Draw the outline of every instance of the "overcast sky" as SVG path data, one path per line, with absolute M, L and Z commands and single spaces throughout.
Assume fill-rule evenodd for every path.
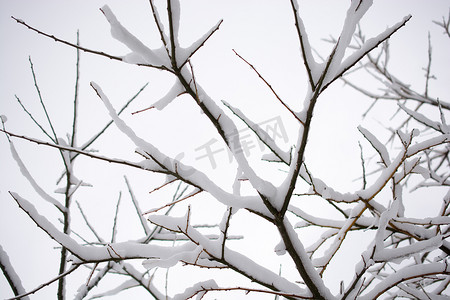
M 29 30 L 14 21 L 11 16 L 21 19 L 33 27 L 74 43 L 78 29 L 82 46 L 121 56 L 129 51 L 110 36 L 108 23 L 98 8 L 107 3 L 123 25 L 152 48 L 160 48 L 160 42 L 147 1 L 68 1 L 0 0 L 0 114 L 8 117 L 7 128 L 15 133 L 44 138 L 15 101 L 15 94 L 43 121 L 30 68 L 29 55 L 32 60 L 45 103 L 61 137 L 70 131 L 75 74 L 75 50 Z M 222 1 L 183 1 L 180 37 L 182 45 L 189 45 L 223 18 L 221 28 L 195 56 L 193 62 L 196 78 L 215 100 L 225 100 L 240 108 L 258 123 L 279 122 L 286 130 L 286 137 L 280 136 L 280 143 L 286 150 L 294 143 L 295 121 L 291 120 L 251 70 L 233 53 L 234 49 L 256 66 L 287 103 L 297 111 L 301 109 L 306 89 L 306 84 L 289 1 L 234 0 Z M 392 68 L 408 82 L 415 83 L 419 91 L 423 90 L 423 68 L 427 61 L 427 36 L 430 31 L 436 63 L 432 69 L 441 82 L 449 82 L 448 59 L 449 40 L 444 38 L 439 28 L 431 22 L 448 15 L 449 3 L 445 0 L 378 0 L 363 20 L 362 28 L 369 38 L 410 14 L 414 17 L 392 39 Z M 362 120 L 360 116 L 371 103 L 350 89 L 342 90 L 342 83 L 338 82 L 318 103 L 311 141 L 311 149 L 307 156 L 316 175 L 339 187 L 357 189 L 360 184 L 352 181 L 360 174 L 360 161 L 344 159 L 347 155 L 359 158 L 357 125 L 363 122 L 382 135 L 387 134 L 373 118 Z M 19 209 L 8 194 L 10 190 L 32 198 L 36 195 L 21 176 L 9 152 L 7 140 L 3 135 L 0 140 L 0 243 L 9 254 L 27 289 L 33 288 L 56 273 L 56 264 L 49 270 L 47 262 L 58 252 L 49 252 L 54 245 Z M 81 121 L 80 144 L 108 121 L 108 115 L 88 83 L 96 81 L 110 97 L 117 109 L 148 82 L 148 86 L 128 112 L 148 107 L 171 87 L 174 79 L 164 73 L 110 61 L 106 58 L 82 53 L 80 89 Z M 172 156 L 183 155 L 187 163 L 194 163 L 220 181 L 220 172 L 202 150 L 211 140 L 214 131 L 198 120 L 198 110 L 182 98 L 162 112 L 146 112 L 132 116 L 128 113 L 125 118 L 146 138 L 155 140 L 158 146 Z M 339 35 L 349 1 L 300 1 L 300 13 L 304 20 L 312 44 L 320 55 L 326 56 L 331 46 L 321 39 Z M 61 170 L 54 161 L 55 152 L 17 141 L 17 147 L 36 179 L 51 191 L 56 189 L 55 182 Z M 111 173 L 100 173 L 95 169 L 86 177 L 101 174 L 99 198 L 117 197 L 119 190 L 125 188 L 118 167 Z M 108 136 L 112 141 L 103 140 L 99 147 L 103 154 L 133 159 L 134 146 L 118 137 L 114 128 Z M 101 199 L 92 200 L 94 208 L 101 208 L 96 217 L 111 220 L 112 203 L 105 205 Z M 432 95 L 449 95 L 449 86 L 433 84 Z M 37 204 L 56 223 L 57 212 L 47 204 Z M 0 282 L 0 298 L 12 296 L 2 276 Z M 51 286 L 38 294 L 37 298 L 53 297 L 55 288 Z M 259 160 L 258 144 L 254 144 L 249 155 L 251 160 Z M 214 158 L 223 162 L 229 158 L 223 150 Z M 157 186 L 162 180 L 145 186 L 146 192 Z M 376 115 L 372 116 L 388 119 L 391 113 Z

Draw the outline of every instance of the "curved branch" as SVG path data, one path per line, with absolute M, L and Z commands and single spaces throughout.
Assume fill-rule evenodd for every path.
M 428 264 L 413 265 L 406 267 L 388 276 L 383 280 L 375 286 L 375 288 L 360 298 L 362 300 L 367 300 L 376 299 L 384 293 L 390 289 L 394 287 L 400 283 L 408 280 L 420 277 L 424 277 L 439 274 L 450 274 L 450 269 L 447 263 L 432 263 Z

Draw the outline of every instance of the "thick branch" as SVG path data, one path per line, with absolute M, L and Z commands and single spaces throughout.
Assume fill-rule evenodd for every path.
M 301 166 L 303 163 L 304 155 L 306 148 L 309 133 L 315 105 L 322 90 L 322 84 L 327 74 L 329 66 L 331 65 L 338 44 L 338 42 L 330 55 L 325 68 L 315 88 L 309 101 L 307 110 L 306 114 L 306 118 L 303 124 L 303 130 L 301 138 L 300 147 L 299 147 L 295 163 L 295 168 L 292 174 L 290 174 L 290 181 L 288 189 L 286 194 L 284 198 L 283 205 L 279 213 L 282 218 L 285 215 L 297 181 Z

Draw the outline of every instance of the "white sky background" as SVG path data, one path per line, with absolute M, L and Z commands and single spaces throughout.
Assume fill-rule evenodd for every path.
M 15 133 L 44 138 L 15 101 L 15 94 L 43 121 L 27 57 L 32 57 L 40 89 L 58 134 L 62 137 L 71 130 L 76 51 L 28 30 L 9 17 L 14 16 L 43 31 L 73 42 L 78 28 L 82 46 L 117 55 L 129 53 L 126 48 L 110 36 L 108 23 L 98 8 L 107 3 L 123 25 L 153 48 L 161 45 L 147 1 L 86 1 L 12 1 L 0 0 L 0 114 L 8 116 L 7 128 Z M 300 111 L 306 90 L 305 74 L 289 1 L 196 1 L 182 1 L 180 40 L 186 47 L 220 20 L 225 19 L 220 29 L 193 58 L 195 76 L 204 89 L 217 101 L 223 99 L 238 107 L 257 123 L 279 116 L 290 134 L 289 141 L 280 143 L 285 150 L 294 143 L 295 123 L 252 71 L 230 49 L 235 49 L 258 69 L 292 108 Z M 194 150 L 209 141 L 214 133 L 213 127 L 207 124 L 189 98 L 182 96 L 161 112 L 154 110 L 131 116 L 130 112 L 149 106 L 169 89 L 174 80 L 168 74 L 112 61 L 107 58 L 81 53 L 80 109 L 80 144 L 109 120 L 106 110 L 89 85 L 90 80 L 97 82 L 118 109 L 148 81 L 148 86 L 124 116 L 138 133 L 172 156 L 184 153 L 186 162 L 198 165 L 200 169 L 211 172 L 211 178 L 226 182 L 234 178 L 234 170 L 228 163 L 228 157 L 223 151 L 217 155 L 222 167 L 212 170 L 208 159 L 195 159 L 203 153 Z M 363 121 L 361 115 L 372 102 L 337 82 L 320 98 L 315 114 L 306 160 L 315 175 L 340 191 L 360 189 L 362 182 L 351 182 L 361 174 L 358 140 L 362 140 L 356 128 L 360 123 L 385 138 L 388 133 L 375 119 L 386 122 L 396 106 L 380 105 Z M 423 68 L 427 61 L 427 35 L 430 30 L 434 57 L 433 72 L 441 84 L 432 82 L 430 95 L 445 98 L 449 93 L 449 86 L 441 83 L 450 82 L 448 57 L 449 41 L 442 36 L 442 30 L 430 22 L 448 14 L 449 1 L 380 0 L 376 2 L 363 20 L 362 29 L 369 38 L 410 14 L 414 17 L 391 40 L 392 51 L 391 70 L 405 81 L 413 83 L 420 92 L 424 88 Z M 56 274 L 59 262 L 54 259 L 60 252 L 51 248 L 56 245 L 28 219 L 9 196 L 8 191 L 14 191 L 31 200 L 55 225 L 59 216 L 54 208 L 38 199 L 20 173 L 10 154 L 6 138 L 2 136 L 0 140 L 0 244 L 8 253 L 27 290 L 35 287 Z M 149 197 L 148 192 L 164 181 L 160 176 L 132 171 L 89 159 L 80 160 L 77 176 L 94 184 L 93 188 L 83 190 L 76 198 L 105 237 L 109 237 L 115 205 L 119 191 L 123 193 L 119 239 L 126 240 L 139 237 L 140 230 L 133 212 L 122 174 L 127 173 L 144 209 L 160 206 L 173 189 Z M 331 46 L 320 39 L 331 35 L 338 37 L 349 1 L 300 1 L 300 8 L 312 46 L 325 57 Z M 50 191 L 55 190 L 55 181 L 61 172 L 60 159 L 55 151 L 17 140 L 15 145 L 37 181 Z M 92 146 L 102 154 L 133 160 L 140 160 L 134 153 L 134 147 L 112 127 L 107 135 Z M 211 223 L 220 221 L 222 210 L 209 207 L 206 202 L 193 203 L 195 217 L 206 211 L 208 215 L 200 222 Z M 339 278 L 329 278 L 332 290 L 336 290 L 341 277 L 351 276 L 354 266 L 348 261 L 341 261 L 347 268 Z M 48 299 L 55 297 L 56 283 L 38 293 L 33 299 Z M 4 278 L 0 275 L 0 299 L 12 296 Z M 75 211 L 72 228 L 89 235 L 78 215 Z M 234 234 L 253 233 L 264 226 L 257 228 L 235 228 Z M 247 226 L 254 221 L 245 214 L 235 221 Z M 259 260 L 266 250 L 246 248 Z M 260 153 L 253 147 L 249 159 L 258 162 Z M 267 177 L 277 181 L 282 173 L 269 171 Z M 243 243 L 249 246 L 264 235 L 258 235 Z M 68 290 L 69 300 L 78 285 L 69 285 Z M 420 209 L 425 215 L 428 209 L 420 204 Z M 277 272 L 278 261 L 271 265 Z M 237 121 L 238 129 L 245 126 Z

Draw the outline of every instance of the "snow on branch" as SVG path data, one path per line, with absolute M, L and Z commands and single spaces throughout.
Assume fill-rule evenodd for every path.
M 85 52 L 94 54 L 107 57 L 107 58 L 115 60 L 122 61 L 122 58 L 117 56 L 112 55 L 99 51 L 89 49 L 67 41 L 63 40 L 52 35 L 39 30 L 29 25 L 22 20 L 11 16 L 12 20 L 13 19 L 18 23 L 23 25 L 29 29 L 38 33 L 44 36 L 52 39 L 57 42 L 59 42 L 74 48 L 81 50 Z
M 182 85 L 177 79 L 171 89 L 167 92 L 168 93 L 156 102 L 153 105 L 156 109 L 161 110 L 164 108 L 180 95 L 185 92 L 183 85 Z
M 13 157 L 18 165 L 20 170 L 22 174 L 29 182 L 34 189 L 43 199 L 56 206 L 61 212 L 65 212 L 67 208 L 63 205 L 56 199 L 51 196 L 42 189 L 35 180 L 29 172 L 25 165 L 18 154 L 12 141 L 10 141 L 10 150 L 12 154 Z
M 236 160 L 241 170 L 257 192 L 265 197 L 273 197 L 276 191 L 274 185 L 270 182 L 261 178 L 251 166 L 248 161 L 243 151 L 239 151 L 242 147 L 239 134 L 235 134 L 238 132 L 236 125 L 232 120 L 215 102 L 195 80 L 194 75 L 185 68 L 177 74 L 178 79 L 182 82 L 185 87 L 187 92 L 193 97 L 201 109 L 208 117 L 211 122 L 216 128 L 219 134 Z
M 361 126 L 358 126 L 358 129 L 369 142 L 378 153 L 383 163 L 386 167 L 390 165 L 391 162 L 388 150 L 387 149 L 384 144 L 379 141 L 375 136 L 366 129 Z
M 54 282 L 66 277 L 77 269 L 78 269 L 80 265 L 75 265 L 66 271 L 61 273 L 57 276 L 42 284 L 30 291 L 12 298 L 7 299 L 7 300 L 26 299 L 27 299 L 28 296 L 37 292 L 43 288 L 47 286 L 48 286 Z
M 398 30 L 407 23 L 412 16 L 407 16 L 401 21 L 388 28 L 382 33 L 375 37 L 368 40 L 363 44 L 361 48 L 354 52 L 346 58 L 334 72 L 330 79 L 325 85 L 327 85 L 341 76 L 348 70 L 353 66 L 367 54 L 374 49 L 384 41 L 388 39 L 391 36 Z M 352 34 L 353 35 L 355 29 L 353 29 Z
M 295 24 L 301 48 L 301 52 L 309 80 L 309 82 L 311 89 L 314 89 L 318 80 L 317 76 L 319 72 L 318 71 L 319 66 L 315 60 L 312 54 L 312 48 L 310 44 L 306 30 L 302 19 L 298 13 L 299 9 L 297 0 L 290 0 L 291 5 L 294 15 L 295 20 Z
M 101 9 L 107 20 L 111 26 L 111 35 L 116 39 L 121 42 L 129 48 L 133 52 L 124 57 L 124 61 L 137 64 L 144 63 L 149 65 L 160 66 L 164 66 L 169 67 L 167 59 L 159 54 L 157 54 L 158 50 L 152 50 L 146 46 L 137 38 L 132 34 L 124 27 L 121 24 L 111 10 L 108 5 L 104 5 Z
M 143 274 L 138 270 L 130 263 L 120 262 L 113 265 L 114 270 L 120 274 L 126 275 L 132 278 L 132 282 L 136 283 L 141 287 L 148 291 L 149 294 L 156 299 L 163 299 L 167 297 L 164 295 L 155 287 L 155 283 L 153 282 L 154 274 L 149 276 L 147 274 Z M 116 289 L 117 292 L 123 291 L 125 288 L 120 290 Z M 129 285 L 131 285 L 130 283 L 129 281 Z
M 197 295 L 196 299 L 201 299 L 209 292 L 219 292 L 240 291 L 244 292 L 246 295 L 250 293 L 263 294 L 268 294 L 275 295 L 276 299 L 280 296 L 287 299 L 312 299 L 308 296 L 300 296 L 296 294 L 292 294 L 281 292 L 274 291 L 263 289 L 259 289 L 244 287 L 236 286 L 238 287 L 219 287 L 214 280 L 209 280 L 198 283 L 187 289 L 182 293 L 175 295 L 174 299 L 190 299 Z
M 257 124 L 252 121 L 242 112 L 239 109 L 232 106 L 230 104 L 223 100 L 224 105 L 229 108 L 232 112 L 246 124 L 258 137 L 272 152 L 280 161 L 289 164 L 290 160 L 290 153 L 279 148 L 275 141 Z
M 92 87 L 103 102 L 106 108 L 114 122 L 117 127 L 144 152 L 150 154 L 155 162 L 162 168 L 175 173 L 174 166 L 168 166 L 161 163 L 170 159 L 163 154 L 154 146 L 136 135 L 136 134 L 118 115 L 108 98 L 104 93 L 100 87 L 95 82 L 91 82 Z
M 210 279 L 210 280 L 199 282 L 194 285 L 193 286 L 188 288 L 183 292 L 174 296 L 173 300 L 183 300 L 191 298 L 196 295 L 197 295 L 197 299 L 201 299 L 208 291 L 217 289 L 219 288 L 215 280 L 214 279 Z
M 99 282 L 108 274 L 112 268 L 112 266 L 113 262 L 108 262 L 103 268 L 99 270 L 97 274 L 86 283 L 85 283 L 77 289 L 77 293 L 74 298 L 74 300 L 80 300 L 85 298 L 90 290 L 100 283 Z M 94 267 L 91 274 L 95 271 L 95 267 Z M 99 264 L 95 264 L 96 267 Z
M 116 295 L 125 290 L 132 288 L 138 287 L 140 286 L 138 282 L 137 283 L 135 279 L 128 279 L 128 280 L 105 292 L 100 293 L 92 295 L 89 299 L 98 299 L 103 298 L 108 296 L 112 296 Z M 79 299 L 83 299 L 83 298 L 82 294 L 77 300 Z M 159 298 L 162 299 L 162 298 L 163 297 Z
M 250 66 L 283 106 L 298 122 L 295 144 L 290 151 L 283 150 L 272 137 L 242 111 L 226 102 L 221 102 L 250 129 L 272 152 L 264 157 L 284 167 L 279 174 L 264 174 L 257 164 L 251 164 L 241 148 L 243 144 L 233 118 L 207 92 L 209 82 L 199 83 L 205 73 L 195 76 L 192 57 L 221 26 L 222 20 L 211 27 L 199 38 L 186 48 L 180 46 L 181 20 L 181 0 L 166 0 L 166 14 L 161 18 L 154 0 L 149 0 L 154 20 L 161 39 L 161 47 L 148 46 L 124 27 L 107 4 L 100 9 L 109 23 L 112 37 L 126 46 L 131 52 L 122 58 L 81 47 L 40 31 L 17 19 L 19 23 L 40 34 L 80 50 L 125 62 L 167 71 L 172 74 L 175 81 L 165 95 L 148 108 L 163 109 L 184 93 L 190 97 L 215 129 L 236 160 L 236 171 L 221 173 L 227 184 L 194 166 L 188 165 L 159 151 L 156 141 L 145 140 L 122 118 L 100 86 L 94 82 L 90 84 L 106 108 L 111 120 L 100 132 L 81 147 L 76 147 L 77 98 L 75 102 L 72 136 L 68 136 L 69 144 L 48 134 L 53 144 L 2 130 L 10 143 L 11 153 L 20 170 L 41 197 L 57 207 L 64 215 L 62 231 L 28 200 L 15 193 L 9 193 L 19 206 L 40 229 L 61 246 L 60 269 L 56 277 L 43 285 L 59 280 L 58 299 L 64 299 L 64 277 L 80 266 L 88 267 L 90 274 L 86 283 L 80 287 L 74 299 L 84 299 L 93 287 L 110 274 L 121 275 L 125 280 L 105 292 L 94 295 L 92 299 L 115 295 L 129 288 L 141 287 L 156 299 L 170 299 L 168 288 L 169 268 L 225 269 L 240 279 L 245 278 L 252 285 L 249 289 L 239 282 L 231 287 L 222 287 L 221 279 L 200 280 L 175 295 L 174 299 L 202 298 L 209 292 L 239 291 L 264 294 L 291 299 L 376 299 L 386 293 L 392 293 L 392 297 L 442 298 L 448 290 L 450 244 L 448 238 L 450 193 L 443 197 L 440 210 L 434 214 L 413 218 L 405 207 L 410 192 L 405 188 L 411 177 L 423 180 L 417 187 L 450 186 L 448 167 L 450 133 L 445 114 L 449 104 L 428 96 L 431 57 L 426 72 L 426 93 L 420 94 L 389 72 L 387 63 L 391 58 L 387 42 L 376 58 L 368 54 L 405 25 L 411 17 L 407 16 L 367 41 L 357 26 L 372 5 L 373 0 L 351 0 L 339 38 L 333 41 L 333 48 L 323 63 L 316 62 L 304 22 L 300 16 L 300 4 L 295 0 L 290 1 L 306 74 L 306 92 L 295 99 L 304 99 L 302 111 L 297 113 L 275 91 L 254 66 L 235 52 L 242 60 Z M 399 106 L 400 117 L 408 119 L 396 130 L 392 130 L 392 150 L 370 129 L 360 126 L 358 130 L 376 151 L 383 165 L 369 173 L 361 150 L 364 183 L 361 190 L 345 192 L 313 176 L 314 169 L 309 170 L 312 148 L 310 134 L 314 134 L 315 107 L 326 88 L 359 62 L 358 71 L 368 72 L 383 86 L 385 94 L 379 95 L 344 79 L 351 86 L 370 98 L 403 101 Z M 112 228 L 113 233 L 109 244 L 93 227 L 79 205 L 81 216 L 98 241 L 90 242 L 72 228 L 70 205 L 73 192 L 84 183 L 73 175 L 73 161 L 78 154 L 125 166 L 153 172 L 166 177 L 165 183 L 150 187 L 151 192 L 174 188 L 171 182 L 180 182 L 174 195 L 149 204 L 139 202 L 129 181 L 125 180 L 143 237 L 123 242 L 115 242 L 119 202 L 117 202 Z M 14 137 L 58 149 L 66 166 L 67 184 L 63 191 L 66 197 L 65 206 L 41 189 L 23 163 L 10 139 Z M 234 242 L 246 236 L 233 235 L 235 221 L 241 216 L 242 208 L 272 228 L 277 237 L 275 244 L 269 246 L 275 258 L 284 255 L 294 276 L 288 277 L 254 258 L 253 253 L 239 252 Z M 355 272 L 350 282 L 342 281 L 339 291 L 329 284 L 327 274 L 343 250 L 343 241 L 353 241 L 351 235 L 355 231 L 373 233 L 364 250 L 356 253 L 362 257 L 354 267 Z M 139 163 L 100 156 L 85 149 L 113 123 L 127 137 L 143 160 Z M 208 196 L 208 215 L 210 203 L 222 215 L 211 225 L 192 225 L 191 205 L 187 204 L 187 213 L 181 217 L 170 216 L 173 206 Z M 0 265 L 17 297 L 27 296 L 6 255 L 0 246 Z M 423 103 L 439 107 L 440 120 L 435 121 L 418 109 Z M 326 215 L 327 210 L 303 207 L 303 203 L 294 203 L 299 196 L 311 203 L 328 206 L 337 216 Z M 414 118 L 433 134 L 427 135 L 406 126 Z M 161 269 L 166 272 L 165 295 L 158 290 L 161 281 L 153 278 Z M 139 270 L 128 259 L 139 259 L 146 270 Z M 267 178 L 273 175 L 281 176 L 282 183 L 278 186 Z M 269 241 L 272 233 L 262 232 L 261 245 Z M 304 229 L 314 233 L 312 242 L 301 234 Z M 252 233 L 262 229 L 251 219 Z M 409 100 L 420 102 L 416 109 L 410 109 Z M 368 57 L 369 64 L 359 63 L 363 57 Z M 78 58 L 76 90 L 78 95 Z M 366 174 L 373 176 L 371 181 L 366 181 Z M 355 36 L 357 47 L 350 44 Z M 443 27 L 448 25 L 444 18 Z
M 168 15 L 170 31 L 170 51 L 166 48 L 171 61 L 171 70 L 176 76 L 186 92 L 193 98 L 202 111 L 208 118 L 215 127 L 221 137 L 225 142 L 241 168 L 257 192 L 265 197 L 273 196 L 275 192 L 273 184 L 260 178 L 249 164 L 245 156 L 240 150 L 240 144 L 239 135 L 232 134 L 238 131 L 235 125 L 231 119 L 217 105 L 209 96 L 201 86 L 196 82 L 193 69 L 191 64 L 191 72 L 185 66 L 187 59 L 180 64 L 178 60 L 178 56 L 174 51 L 182 49 L 174 42 L 177 38 L 176 33 L 178 24 L 173 24 L 178 22 L 178 15 L 172 16 L 173 13 L 178 14 L 179 12 L 178 2 L 174 2 L 168 1 Z M 157 26 L 164 44 L 167 48 L 168 44 L 160 22 L 156 7 L 151 1 L 151 4 Z M 208 39 L 215 30 L 206 36 Z M 175 12 L 172 12 L 172 5 L 174 5 Z M 199 46 L 204 45 L 202 41 Z M 193 53 L 186 56 L 190 57 Z
M 445 119 L 441 122 L 433 121 L 428 118 L 424 115 L 414 110 L 412 110 L 408 108 L 404 105 L 400 103 L 399 102 L 399 107 L 409 115 L 417 121 L 422 124 L 429 128 L 433 128 L 433 129 L 442 133 L 446 134 L 450 133 L 450 129 L 448 125 L 446 124 L 445 123 Z
M 105 161 L 112 163 L 118 164 L 125 165 L 129 167 L 137 168 L 156 172 L 160 172 L 164 171 L 159 168 L 160 167 L 155 168 L 154 162 L 150 167 L 147 160 L 142 163 L 137 163 L 125 160 L 117 159 L 95 154 L 91 152 L 77 148 L 56 144 L 49 143 L 41 140 L 21 135 L 16 134 L 11 132 L 0 129 L 0 131 L 5 133 L 10 136 L 21 139 L 29 141 L 37 144 L 72 152 L 100 160 Z
M 359 297 L 358 299 L 365 300 L 369 300 L 376 299 L 384 293 L 396 285 L 402 282 L 419 277 L 430 276 L 438 274 L 450 274 L 450 268 L 448 263 L 430 263 L 428 264 L 412 265 L 403 268 L 394 273 L 390 274 L 379 283 L 369 292 Z
M 306 221 L 308 224 L 322 227 L 333 228 L 339 228 L 345 227 L 346 221 L 334 220 L 330 218 L 325 218 L 317 217 L 307 213 L 301 209 L 292 205 L 289 207 L 289 211 L 296 215 L 298 217 Z M 369 227 L 373 224 L 374 220 L 373 218 L 365 217 L 360 217 L 355 223 L 355 225 Z M 300 222 L 296 227 L 300 226 L 304 223 Z
M 92 246 L 83 246 L 77 243 L 73 238 L 57 229 L 46 217 L 42 216 L 30 202 L 22 197 L 15 193 L 10 193 L 14 199 L 24 212 L 28 214 L 35 224 L 45 232 L 53 239 L 62 246 L 68 249 L 73 255 L 71 258 L 74 264 L 81 264 L 91 262 L 97 262 L 108 261 L 117 259 L 148 258 L 153 257 L 163 259 L 181 251 L 182 252 L 193 250 L 193 246 L 188 244 L 174 247 L 168 247 L 145 244 L 134 242 L 113 243 L 98 247 Z
M 190 166 L 185 165 L 179 161 L 171 158 L 165 155 L 154 146 L 148 142 L 137 136 L 135 132 L 118 116 L 108 98 L 96 83 L 91 82 L 91 85 L 97 93 L 100 98 L 103 102 L 111 117 L 120 131 L 126 135 L 132 142 L 155 161 L 163 171 L 192 185 L 202 190 L 206 190 L 218 200 L 224 204 L 257 211 L 264 215 L 268 215 L 268 212 L 257 196 L 238 197 L 227 192 L 218 186 L 202 172 Z M 257 182 L 262 179 L 254 177 Z M 258 184 L 263 187 L 263 181 Z M 267 190 L 270 186 L 263 189 L 261 190 Z M 245 155 L 241 153 L 240 157 Z M 249 170 L 254 171 L 248 167 Z
M 399 261 L 399 259 L 405 259 L 420 252 L 429 251 L 439 248 L 442 244 L 443 240 L 442 236 L 438 235 L 427 240 L 415 242 L 408 246 L 401 247 L 393 249 L 386 249 L 378 250 L 378 246 L 374 256 L 374 261 L 379 262 L 395 261 Z
M 148 269 L 159 268 L 169 268 L 173 266 L 182 261 L 189 263 L 194 263 L 201 258 L 200 256 L 204 250 L 200 247 L 197 247 L 195 250 L 188 248 L 183 252 L 179 252 L 169 257 L 161 257 L 148 259 L 143 262 L 143 266 Z M 191 246 L 195 246 L 192 243 Z
M 148 218 L 150 222 L 154 224 L 175 232 L 181 232 L 189 238 L 194 246 L 199 246 L 210 258 L 223 264 L 253 281 L 277 291 L 283 291 L 287 293 L 292 293 L 301 296 L 308 295 L 308 293 L 297 285 L 293 283 L 264 267 L 256 263 L 249 258 L 240 253 L 226 247 L 222 252 L 222 245 L 221 241 L 211 241 L 204 236 L 197 230 L 189 224 L 189 213 L 182 217 L 174 217 L 158 215 L 153 215 Z
M 331 64 L 329 68 L 329 72 L 327 76 L 328 80 L 335 78 L 337 74 L 341 74 L 338 70 L 343 66 L 342 61 L 344 57 L 346 51 L 349 46 L 356 29 L 357 25 L 374 2 L 371 0 L 362 1 L 356 0 L 352 0 L 349 8 L 348 8 L 346 16 L 342 30 L 338 40 L 335 46 L 335 52 Z M 357 58 L 356 61 L 351 64 L 352 65 L 362 58 L 366 53 L 362 52 Z M 325 86 L 329 83 L 325 79 L 324 86 Z
M 224 20 L 220 20 L 217 24 L 212 27 L 201 37 L 194 42 L 189 46 L 182 51 L 178 51 L 177 53 L 178 57 L 177 56 L 177 61 L 182 62 L 180 66 L 181 67 L 183 67 L 189 60 L 206 42 L 220 27 Z
M 22 295 L 26 293 L 21 281 L 20 277 L 16 272 L 10 261 L 9 257 L 6 252 L 0 244 L 0 269 L 1 269 L 13 292 L 16 296 Z M 25 296 L 20 299 L 29 300 L 29 297 Z

